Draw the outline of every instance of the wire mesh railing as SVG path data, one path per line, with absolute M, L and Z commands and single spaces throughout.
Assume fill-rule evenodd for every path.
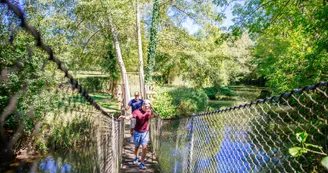
M 115 117 L 112 117 L 100 116 L 98 120 L 99 124 L 98 123 L 99 127 L 93 127 L 99 130 L 99 132 L 97 136 L 98 153 L 99 157 L 97 161 L 99 164 L 100 168 L 100 172 L 119 172 L 120 167 L 122 160 L 122 156 L 124 132 L 124 121 L 118 121 L 113 118 Z
M 73 76 L 69 74 L 68 70 L 59 59 L 55 57 L 51 48 L 43 42 L 40 33 L 26 22 L 24 12 L 8 0 L 0 0 L 4 4 L 17 16 L 21 26 L 27 32 L 17 36 L 9 29 L 3 31 L 0 53 L 1 57 L 0 100 L 1 111 L 0 124 L 0 163 L 0 171 L 6 171 L 15 159 L 16 154 L 23 156 L 37 150 L 46 158 L 34 157 L 33 162 L 26 167 L 22 165 L 18 169 L 26 168 L 26 172 L 50 171 L 54 169 L 58 171 L 91 172 L 118 172 L 121 160 L 124 122 L 118 121 L 99 106 Z M 327 119 L 328 114 L 327 105 L 327 83 L 319 83 L 314 86 L 310 86 L 277 96 L 243 105 L 222 110 L 173 119 L 156 119 L 151 122 L 151 138 L 154 151 L 158 158 L 162 172 L 322 172 L 326 171 L 320 160 L 328 154 L 327 137 L 328 124 Z M 27 42 L 33 38 L 45 54 Z M 58 151 L 63 151 L 62 155 L 57 155 Z M 23 41 L 19 43 L 14 41 L 18 39 Z M 9 58 L 2 55 L 14 55 Z M 43 153 L 51 153 L 50 157 Z M 59 76 L 63 72 L 65 77 Z M 49 61 L 55 62 L 50 65 Z M 48 60 L 44 60 L 47 55 Z
M 13 18 L 7 17 L 7 22 L 1 23 L 0 28 L 1 33 L 0 52 L 0 125 L 0 172 L 12 171 L 19 172 L 119 172 L 124 132 L 123 128 L 124 122 L 116 120 L 114 114 L 109 114 L 97 104 L 77 80 L 73 78 L 64 64 L 55 56 L 50 46 L 46 45 L 38 31 L 27 23 L 26 14 L 11 1 L 1 0 L 0 4 L 8 6 L 8 14 Z M 25 32 L 16 27 L 13 31 L 10 26 L 2 25 L 17 23 L 27 32 Z M 32 40 L 36 40 L 36 46 L 31 44 Z
M 162 172 L 323 172 L 327 171 L 321 161 L 328 154 L 328 92 L 327 94 L 328 83 L 322 82 L 316 85 L 294 90 L 291 92 L 268 98 L 247 104 L 216 111 L 199 114 L 195 114 L 191 116 L 177 118 L 152 120 L 151 125 L 151 138 L 155 152 L 159 161 Z

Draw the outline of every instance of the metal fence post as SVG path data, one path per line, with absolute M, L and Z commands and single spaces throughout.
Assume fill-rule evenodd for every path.
M 190 173 L 192 172 L 192 159 L 193 155 L 194 139 L 193 129 L 194 123 L 194 114 L 192 114 L 191 121 L 190 134 L 191 138 L 190 136 L 190 142 L 189 147 L 190 145 L 189 154 L 187 165 L 188 171 Z

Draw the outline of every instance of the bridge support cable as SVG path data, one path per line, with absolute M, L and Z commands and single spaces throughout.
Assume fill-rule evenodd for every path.
M 215 111 L 196 114 L 190 116 L 170 118 L 159 118 L 151 121 L 151 139 L 157 159 L 159 160 L 160 168 L 163 172 L 310 172 L 314 170 L 318 172 L 323 172 L 327 171 L 320 161 L 327 157 L 328 151 L 328 82 L 319 82 L 317 84 L 294 90 L 275 96 L 259 100 L 242 105 Z
M 6 0 L 1 0 L 0 3 L 7 5 L 8 9 L 19 18 L 21 27 L 29 34 L 33 36 L 36 42 L 36 46 L 44 50 L 49 58 L 46 60 L 40 58 L 46 57 L 34 48 L 26 47 L 23 53 L 16 51 L 14 39 L 17 39 L 12 32 L 3 37 L 8 36 L 8 43 L 3 44 L 0 51 L 4 51 L 12 53 L 12 57 L 4 57 L 6 64 L 1 64 L 0 68 L 1 74 L 0 80 L 1 98 L 0 137 L 1 141 L 0 148 L 0 172 L 13 169 L 20 170 L 20 168 L 12 168 L 8 165 L 14 160 L 15 153 L 26 153 L 21 155 L 30 159 L 28 154 L 33 155 L 34 159 L 30 170 L 25 170 L 29 172 L 50 171 L 41 165 L 52 163 L 68 163 L 53 165 L 60 170 L 69 168 L 76 172 L 119 172 L 120 165 L 122 160 L 121 156 L 124 133 L 124 121 L 118 121 L 114 115 L 108 113 L 98 105 L 77 80 L 73 78 L 69 71 L 60 60 L 56 58 L 50 46 L 46 45 L 43 41 L 40 33 L 33 27 L 28 24 L 26 20 L 26 14 L 17 6 L 10 1 Z M 37 152 L 30 154 L 29 148 L 36 148 L 35 144 L 42 148 L 50 155 L 44 159 L 34 157 Z M 37 65 L 33 66 L 31 56 L 34 55 L 32 51 L 37 52 L 40 61 Z M 65 150 L 60 156 L 56 155 L 61 150 Z M 27 144 L 29 149 L 24 149 Z M 49 149 L 44 145 L 50 145 Z M 62 72 L 64 77 L 59 76 Z M 47 63 L 49 60 L 54 63 Z M 13 129 L 13 126 L 18 127 Z M 30 147 L 31 144 L 35 145 Z

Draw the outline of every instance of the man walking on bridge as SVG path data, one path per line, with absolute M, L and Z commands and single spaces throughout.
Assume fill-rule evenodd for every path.
M 136 123 L 134 129 L 134 138 L 135 150 L 134 154 L 135 154 L 134 164 L 138 163 L 139 158 L 138 157 L 140 144 L 142 147 L 142 151 L 141 162 L 139 166 L 140 169 L 147 169 L 144 163 L 144 160 L 146 156 L 146 150 L 149 139 L 149 123 L 150 119 L 154 117 L 150 108 L 150 102 L 149 100 L 145 100 L 142 104 L 142 108 L 140 109 L 135 110 L 131 115 L 124 116 L 120 116 L 119 119 L 122 118 L 127 119 L 136 118 Z
M 124 109 L 127 111 L 131 108 L 132 108 L 131 114 L 132 113 L 136 110 L 141 108 L 142 106 L 143 100 L 139 98 L 140 96 L 139 92 L 137 90 L 134 95 L 135 97 L 135 98 L 129 101 L 128 106 L 128 107 Z M 131 135 L 130 142 L 133 142 L 133 133 L 136 122 L 136 119 L 133 117 L 130 121 L 130 133 Z

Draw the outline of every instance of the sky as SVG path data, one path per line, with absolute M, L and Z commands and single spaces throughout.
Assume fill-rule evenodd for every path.
M 232 11 L 233 5 L 230 5 L 226 8 L 225 13 L 226 17 L 223 21 L 221 25 L 221 27 L 225 27 L 227 28 L 232 25 L 233 25 L 232 18 L 233 20 L 233 16 Z M 193 22 L 190 18 L 186 18 L 188 19 L 181 25 L 184 27 L 188 30 L 190 34 L 193 34 L 199 30 L 200 26 L 197 25 L 193 23 Z

